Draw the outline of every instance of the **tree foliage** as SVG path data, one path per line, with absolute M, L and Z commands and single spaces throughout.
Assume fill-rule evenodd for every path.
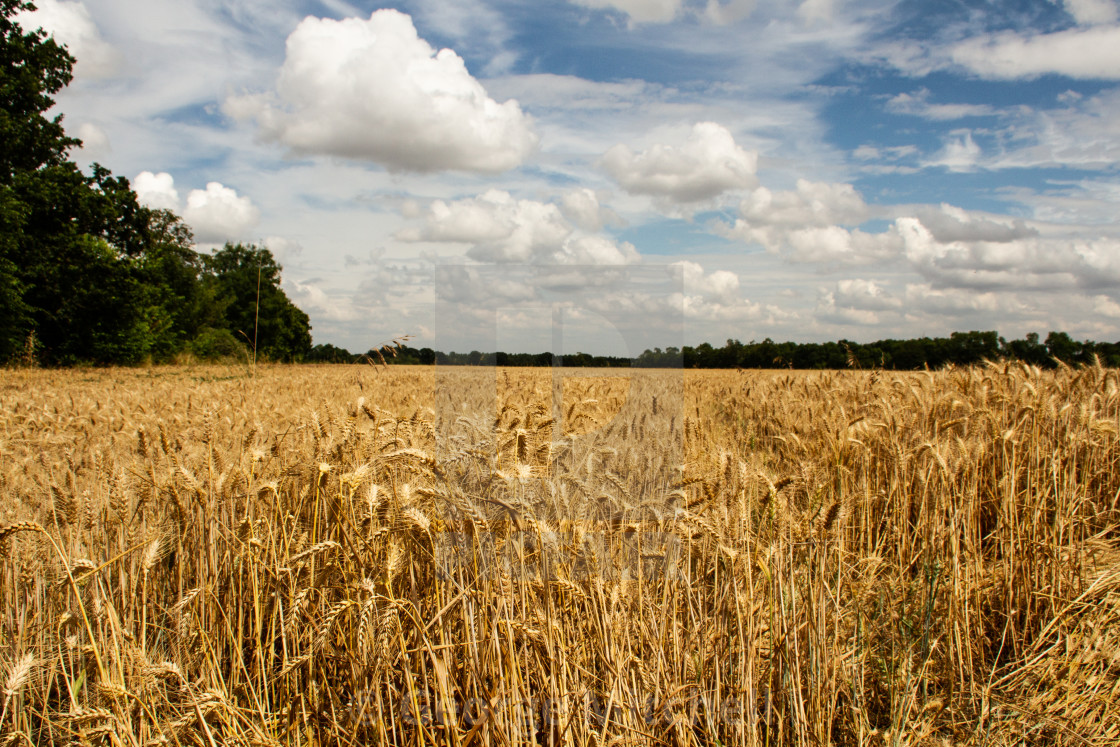
M 720 349 L 706 342 L 696 346 L 657 348 L 645 351 L 635 359 L 615 356 L 594 356 L 584 353 L 566 354 L 559 363 L 566 367 L 716 368 L 877 369 L 905 370 L 936 369 L 952 365 L 974 365 L 990 360 L 1016 360 L 1044 368 L 1054 368 L 1060 364 L 1087 365 L 1098 361 L 1105 366 L 1120 367 L 1120 343 L 1077 341 L 1065 332 L 1050 332 L 1043 343 L 1037 333 L 1030 333 L 1023 339 L 1007 340 L 994 331 L 953 332 L 948 338 L 922 338 L 880 341 L 862 344 L 845 340 L 821 343 L 775 342 L 769 338 L 745 343 L 730 338 Z M 417 349 L 402 345 L 390 363 L 413 365 L 452 365 L 553 366 L 553 353 L 444 353 L 427 348 Z M 308 362 L 341 363 L 357 362 L 365 357 L 331 345 L 318 345 L 305 357 Z
M 285 361 L 300 360 L 311 348 L 309 317 L 291 302 L 280 287 L 281 268 L 267 248 L 240 244 L 228 244 L 214 255 L 203 257 L 204 276 L 203 287 L 209 298 L 220 299 L 220 305 L 213 308 L 221 312 L 216 326 L 232 331 L 254 347 L 259 357 Z
M 260 325 L 258 351 L 264 359 L 297 360 L 311 348 L 309 319 L 288 300 L 280 286 L 280 267 L 266 248 L 230 244 L 211 257 L 196 253 L 190 228 L 173 212 L 142 207 L 128 181 L 96 163 L 86 175 L 68 156 L 80 141 L 65 134 L 61 115 L 49 116 L 56 94 L 71 81 L 74 57 L 40 30 L 26 31 L 14 20 L 17 13 L 35 8 L 22 0 L 0 0 L 0 362 L 25 357 L 32 340 L 36 357 L 43 363 L 62 365 L 81 362 L 131 364 L 147 360 L 167 360 L 185 350 L 198 348 L 204 355 L 231 354 L 239 352 L 238 335 L 250 343 L 254 326 Z M 256 301 L 258 269 L 260 273 L 259 319 Z

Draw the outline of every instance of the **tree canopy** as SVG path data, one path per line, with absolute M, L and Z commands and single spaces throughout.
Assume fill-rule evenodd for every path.
M 71 82 L 74 57 L 40 30 L 26 31 L 14 20 L 17 13 L 35 8 L 22 0 L 0 0 L 0 362 L 29 357 L 54 366 L 81 362 L 132 364 L 147 360 L 167 360 L 187 350 L 203 356 L 236 354 L 253 345 L 254 331 L 261 358 L 298 361 L 311 347 L 309 318 L 289 301 L 280 286 L 281 268 L 267 248 L 232 243 L 212 255 L 197 253 L 189 227 L 173 212 L 142 207 L 128 181 L 96 163 L 86 175 L 68 155 L 81 141 L 65 134 L 61 115 L 50 116 L 56 94 Z
M 585 353 L 565 354 L 558 363 L 565 367 L 711 368 L 752 368 L 841 369 L 850 368 L 906 370 L 980 364 L 985 361 L 1016 360 L 1045 368 L 1053 368 L 1059 364 L 1086 365 L 1098 362 L 1111 367 L 1120 367 L 1120 343 L 1077 341 L 1065 332 L 1050 332 L 1043 343 L 1037 333 L 1029 333 L 1025 338 L 1007 340 L 994 331 L 953 332 L 948 338 L 920 338 L 859 343 L 845 340 L 821 343 L 776 342 L 770 339 L 745 343 L 730 338 L 721 349 L 705 342 L 697 346 L 658 348 L 643 351 L 636 359 L 614 356 L 593 356 Z M 418 365 L 554 366 L 554 354 L 547 352 L 538 354 L 494 352 L 449 353 L 400 345 L 385 362 L 393 364 Z M 304 358 L 308 362 L 331 363 L 352 363 L 373 358 L 374 352 L 356 355 L 330 344 L 314 346 Z

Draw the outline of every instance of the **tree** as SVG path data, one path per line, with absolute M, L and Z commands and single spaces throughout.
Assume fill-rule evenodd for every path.
M 4 102 L 0 114 L 0 358 L 8 359 L 18 349 L 31 327 L 32 310 L 23 299 L 24 281 L 19 271 L 21 239 L 31 212 L 21 199 L 16 183 L 19 176 L 62 161 L 65 149 L 75 143 L 64 136 L 59 117 L 49 121 L 43 114 L 55 103 L 51 97 L 71 80 L 73 59 L 53 41 L 35 33 L 25 34 L 20 26 L 12 20 L 15 14 L 34 7 L 17 0 L 0 0 L 0 101 Z
M 1050 356 L 1065 363 L 1073 363 L 1081 358 L 1081 344 L 1073 340 L 1068 333 L 1063 332 L 1051 331 L 1044 342 Z
M 194 249 L 193 233 L 180 217 L 168 210 L 151 210 L 148 228 L 149 244 L 134 261 L 144 287 L 143 312 L 151 337 L 151 353 L 154 360 L 167 360 L 195 340 L 203 329 L 213 327 L 218 317 L 215 311 L 216 300 L 206 294 L 199 280 L 202 269 L 202 259 Z
M 94 164 L 91 175 L 84 175 L 69 158 L 68 150 L 81 142 L 64 134 L 61 115 L 47 118 L 55 94 L 71 81 L 74 58 L 40 30 L 24 32 L 13 16 L 34 6 L 21 0 L 0 0 L 0 261 L 0 359 L 10 359 L 34 332 L 48 362 L 136 362 L 148 355 L 152 341 L 144 311 L 142 287 L 132 262 L 149 244 L 147 229 L 151 212 L 140 206 L 127 181 Z
M 278 361 L 300 361 L 311 349 L 311 341 L 309 317 L 292 303 L 281 288 L 281 268 L 268 248 L 251 245 L 227 243 L 224 248 L 209 256 L 203 255 L 203 292 L 216 301 L 220 310 L 214 325 L 223 327 L 255 347 L 258 357 Z

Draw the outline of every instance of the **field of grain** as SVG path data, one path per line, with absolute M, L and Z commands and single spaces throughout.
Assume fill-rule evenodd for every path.
M 0 745 L 318 745 L 1117 744 L 1120 735 L 1120 376 L 1100 367 L 1051 371 L 1001 365 L 942 372 L 613 372 L 348 366 L 45 371 L 0 371 Z

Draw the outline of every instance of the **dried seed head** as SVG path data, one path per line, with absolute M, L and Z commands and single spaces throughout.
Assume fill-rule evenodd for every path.
M 6 700 L 15 697 L 22 688 L 26 685 L 29 680 L 34 667 L 34 655 L 29 652 L 22 658 L 11 665 L 3 690 Z

